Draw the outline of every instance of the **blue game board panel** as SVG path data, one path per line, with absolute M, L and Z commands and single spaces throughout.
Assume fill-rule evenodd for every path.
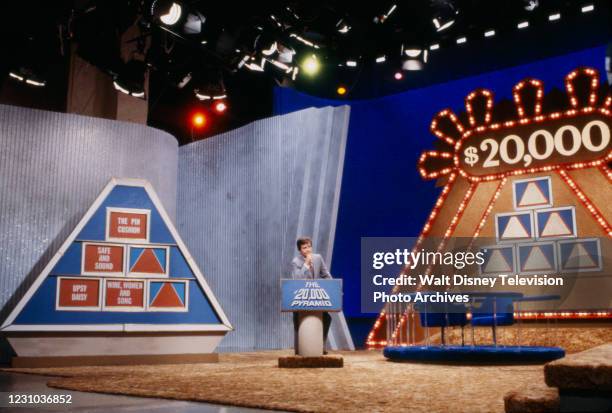
M 189 307 L 187 312 L 165 312 L 161 311 L 149 312 L 83 311 L 63 311 L 55 309 L 57 277 L 48 277 L 34 294 L 13 323 L 17 325 L 34 325 L 117 324 L 218 324 L 222 323 L 196 280 L 189 280 Z
M 105 228 L 106 228 L 106 207 L 137 209 L 143 209 L 151 211 L 149 226 L 150 230 L 150 235 L 149 242 L 156 243 L 174 244 L 174 240 L 169 230 L 165 224 L 158 210 L 144 188 L 140 187 L 117 185 L 111 191 L 84 227 L 77 236 L 77 240 L 87 240 L 104 241 L 106 238 Z

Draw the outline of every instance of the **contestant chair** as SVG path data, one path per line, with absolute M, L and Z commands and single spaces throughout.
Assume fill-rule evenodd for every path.
M 420 312 L 420 322 L 421 326 L 426 328 L 431 327 L 441 327 L 441 344 L 446 345 L 445 332 L 445 328 L 451 326 L 461 326 L 462 347 L 464 344 L 464 327 L 467 323 L 466 307 L 460 304 L 444 303 L 437 304 L 431 303 L 423 303 L 414 307 Z
M 479 308 L 472 309 L 472 317 L 471 322 L 472 326 L 490 326 L 492 329 L 493 343 L 497 346 L 497 337 L 496 330 L 497 326 L 508 326 L 514 324 L 514 299 L 509 297 L 496 297 L 486 297 Z

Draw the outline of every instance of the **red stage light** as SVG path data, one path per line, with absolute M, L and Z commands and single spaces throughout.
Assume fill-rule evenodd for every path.
M 206 116 L 202 113 L 195 113 L 192 117 L 192 125 L 197 128 L 200 128 L 204 127 L 207 121 Z
M 394 74 L 394 78 L 397 80 L 402 80 L 403 78 L 403 73 L 400 71 L 399 71 Z
M 225 102 L 221 101 L 214 104 L 214 110 L 218 113 L 224 113 L 227 109 L 227 105 Z

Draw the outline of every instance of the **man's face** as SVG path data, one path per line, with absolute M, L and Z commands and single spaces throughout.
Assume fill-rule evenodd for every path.
M 312 254 L 312 244 L 310 243 L 305 243 L 307 244 L 302 244 L 300 248 L 300 252 L 303 257 L 307 257 L 308 255 Z

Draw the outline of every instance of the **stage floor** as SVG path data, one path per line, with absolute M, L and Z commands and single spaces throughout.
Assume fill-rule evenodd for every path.
M 218 364 L 201 364 L 179 365 L 26 369 L 10 369 L 14 371 L 61 376 L 48 378 L 50 386 L 63 389 L 206 402 L 227 405 L 303 412 L 356 411 L 371 412 L 375 411 L 440 412 L 504 412 L 503 396 L 510 391 L 544 386 L 543 365 L 499 366 L 468 366 L 395 363 L 385 360 L 381 351 L 342 352 L 345 367 L 340 369 L 278 369 L 277 362 L 278 356 L 291 355 L 291 350 L 251 353 L 222 353 Z

